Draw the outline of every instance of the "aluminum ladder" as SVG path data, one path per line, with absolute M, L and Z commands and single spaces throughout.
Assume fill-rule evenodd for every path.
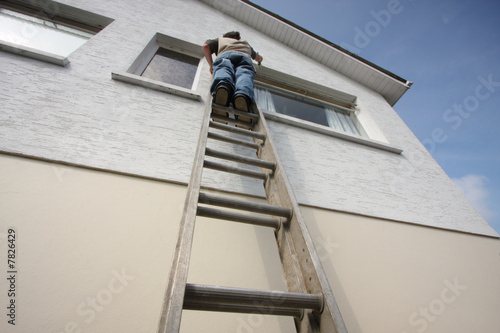
M 179 333 L 182 309 L 293 316 L 297 332 L 345 333 L 347 330 L 310 235 L 274 146 L 263 114 L 254 103 L 251 107 L 252 113 L 242 112 L 230 107 L 225 107 L 214 104 L 210 95 L 204 117 L 186 199 L 176 247 L 157 332 L 162 333 Z M 288 292 L 220 287 L 187 283 L 188 273 L 196 216 L 201 216 L 252 224 L 275 229 L 275 234 Z M 268 204 L 260 204 L 201 192 L 201 181 L 204 168 L 208 168 L 254 178 L 262 179 L 266 193 Z M 256 158 L 215 150 L 207 147 L 208 139 L 222 141 L 255 149 Z M 226 164 L 206 160 L 205 155 L 224 160 L 228 160 L 259 167 L 258 171 L 224 165 Z M 221 133 L 234 133 L 251 138 L 250 141 L 238 139 L 230 135 L 221 135 Z M 240 120 L 244 118 L 252 119 L 253 125 Z M 233 208 L 232 212 L 214 207 Z M 220 116 L 226 113 L 233 116 Z M 258 213 L 254 216 L 247 212 Z

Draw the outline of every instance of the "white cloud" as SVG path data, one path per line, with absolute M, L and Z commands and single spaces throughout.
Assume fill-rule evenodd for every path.
M 494 211 L 489 208 L 489 197 L 490 195 L 486 185 L 489 181 L 487 177 L 480 175 L 473 174 L 469 174 L 460 178 L 454 178 L 453 180 L 457 186 L 458 186 L 465 196 L 484 218 L 488 220 L 496 215 Z

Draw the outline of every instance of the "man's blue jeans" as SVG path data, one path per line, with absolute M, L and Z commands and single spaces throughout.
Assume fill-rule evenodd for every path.
M 217 57 L 213 64 L 214 78 L 211 88 L 212 96 L 220 85 L 226 85 L 230 90 L 233 95 L 242 94 L 250 98 L 250 102 L 252 102 L 254 98 L 254 87 L 255 69 L 252 61 L 250 57 L 242 53 L 227 51 L 229 52 L 224 52 Z

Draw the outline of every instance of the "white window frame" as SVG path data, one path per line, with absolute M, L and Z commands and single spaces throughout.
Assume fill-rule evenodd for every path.
M 35 19 L 44 21 L 67 27 L 71 30 L 76 30 L 88 35 L 89 39 L 108 25 L 113 21 L 112 19 L 63 4 L 48 0 L 38 3 L 12 0 L 0 3 L 0 7 Z M 68 57 L 52 53 L 18 44 L 0 40 L 0 51 L 7 52 L 57 65 L 64 67 L 69 63 Z M 50 13 L 51 19 L 47 18 Z
M 335 108 L 336 109 L 347 114 L 356 130 L 359 134 L 349 133 L 349 132 L 336 129 L 333 127 L 312 122 L 314 124 L 320 126 L 324 126 L 336 131 L 352 135 L 359 136 L 367 136 L 366 132 L 364 131 L 355 114 L 355 110 L 351 108 L 347 108 L 338 104 L 334 104 L 333 100 L 328 101 L 323 99 L 316 98 L 313 96 L 292 91 L 257 81 L 256 84 L 256 89 L 258 85 L 259 86 L 265 89 L 269 89 L 272 94 L 273 90 L 278 92 L 282 92 L 289 95 L 295 95 L 300 96 L 306 100 L 317 103 L 327 108 L 334 109 L 331 111 L 335 112 Z M 265 111 L 269 111 L 269 113 L 276 113 L 288 117 L 295 119 L 302 122 L 310 122 L 310 121 L 305 120 L 291 116 L 286 115 L 276 111 L 270 110 L 262 110 Z
M 369 115 L 364 113 L 358 105 L 358 101 L 356 96 L 309 81 L 305 80 L 261 66 L 258 66 L 255 83 L 264 86 L 269 86 L 274 89 L 281 89 L 289 93 L 294 93 L 302 95 L 326 105 L 330 104 L 336 108 L 349 112 L 352 120 L 360 133 L 360 136 L 347 133 L 333 128 L 279 113 L 275 112 L 262 111 L 267 119 L 300 128 L 320 133 L 341 139 L 376 148 L 397 154 L 401 154 L 403 150 L 388 143 L 381 131 L 370 119 Z
M 201 46 L 169 36 L 157 33 L 146 46 L 129 68 L 125 71 L 116 71 L 111 73 L 113 79 L 129 83 L 147 88 L 188 98 L 199 101 L 202 100 L 201 95 L 196 91 L 200 79 L 203 60 L 203 55 Z M 171 50 L 200 59 L 191 89 L 143 77 L 141 75 L 152 59 L 155 55 L 159 48 L 163 48 Z

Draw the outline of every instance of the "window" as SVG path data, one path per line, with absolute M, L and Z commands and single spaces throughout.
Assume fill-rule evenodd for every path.
M 137 85 L 156 90 L 181 96 L 197 100 L 201 100 L 201 95 L 196 92 L 197 81 L 201 73 L 201 66 L 203 58 L 202 50 L 200 46 L 169 36 L 157 33 L 141 52 L 126 72 L 112 72 L 113 79 Z
M 51 1 L 45 1 L 39 5 L 18 1 L 5 1 L 0 6 L 0 46 L 2 50 L 62 65 L 68 64 L 67 57 L 103 28 L 109 24 L 112 20 L 101 16 Z M 88 21 L 93 23 L 85 23 Z
M 278 113 L 332 128 L 338 131 L 360 136 L 360 132 L 354 123 L 351 111 L 318 100 L 299 93 L 257 84 L 255 90 L 255 97 L 257 105 L 265 111 Z
M 0 39 L 3 41 L 66 57 L 86 42 L 92 35 L 92 34 L 65 26 L 55 22 L 38 18 L 13 11 L 4 8 L 0 8 Z
M 186 88 L 191 89 L 194 81 L 200 59 L 168 49 L 160 47 L 155 54 L 141 76 L 168 83 L 177 85 Z
M 256 102 L 261 110 L 265 112 L 266 119 L 309 131 L 319 133 L 340 139 L 399 154 L 403 151 L 390 144 L 369 113 L 359 106 L 357 96 L 333 88 L 262 66 L 257 70 L 255 82 L 256 86 L 255 93 Z

